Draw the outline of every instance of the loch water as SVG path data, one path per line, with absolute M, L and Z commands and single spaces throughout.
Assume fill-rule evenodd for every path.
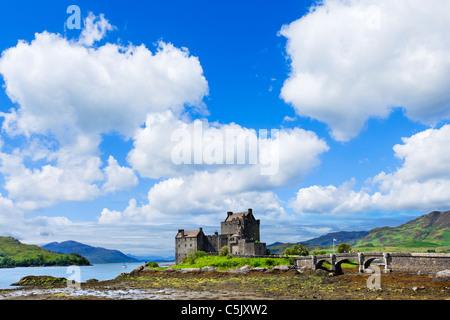
M 63 277 L 68 279 L 69 277 L 73 276 L 74 272 L 72 269 L 66 266 L 50 266 L 48 267 L 26 267 L 4 268 L 0 268 L 0 289 L 5 289 L 16 288 L 15 286 L 11 286 L 11 284 L 19 281 L 23 277 L 31 275 L 35 276 L 46 275 L 56 277 Z M 108 263 L 96 264 L 89 266 L 79 266 L 80 276 L 81 282 L 91 279 L 96 279 L 100 281 L 113 279 L 123 272 L 128 273 L 137 267 L 145 264 L 144 262 L 124 263 Z M 173 262 L 158 262 L 159 266 L 167 266 L 175 263 Z

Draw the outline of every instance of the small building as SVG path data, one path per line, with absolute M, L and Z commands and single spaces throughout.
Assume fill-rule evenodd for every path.
M 260 256 L 266 254 L 266 244 L 260 242 L 260 220 L 255 219 L 251 208 L 247 211 L 238 213 L 228 212 L 226 218 L 221 224 L 221 233 L 215 232 L 214 235 L 204 235 L 202 228 L 187 231 L 183 229 L 179 229 L 175 239 L 175 256 L 176 264 L 180 263 L 189 253 L 196 250 L 200 250 L 209 253 L 218 253 L 223 246 L 228 246 L 229 251 L 232 255 L 253 256 Z

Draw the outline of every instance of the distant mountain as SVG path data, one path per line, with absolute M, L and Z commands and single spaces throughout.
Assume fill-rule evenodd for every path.
M 49 266 L 88 265 L 90 264 L 86 258 L 77 254 L 65 254 L 53 252 L 35 245 L 25 244 L 14 238 L 10 237 L 4 237 L 0 236 L 0 267 L 13 267 L 18 266 L 22 267 L 35 266 Z
M 450 247 L 450 211 L 441 212 L 435 211 L 428 214 L 423 215 L 417 218 L 397 227 L 389 227 L 375 228 L 369 231 L 364 231 L 348 232 L 344 231 L 329 233 L 325 235 L 305 241 L 296 243 L 284 243 L 276 242 L 267 246 L 272 254 L 282 254 L 286 248 L 299 243 L 305 245 L 310 249 L 322 246 L 332 246 L 334 237 L 337 241 L 334 244 L 348 243 L 355 247 L 362 246 L 368 246 L 419 247 L 438 247 L 442 246 L 446 247 Z
M 450 211 L 442 212 L 434 211 L 428 214 L 424 215 L 417 218 L 397 227 L 385 227 L 372 229 L 368 235 L 358 241 L 357 244 L 363 246 L 368 244 L 375 246 L 402 246 L 406 247 L 435 246 L 450 246 Z
M 360 239 L 369 234 L 369 231 L 353 231 L 349 232 L 345 231 L 335 232 L 329 233 L 325 235 L 305 241 L 294 243 L 286 243 L 276 242 L 267 246 L 272 254 L 283 254 L 286 248 L 292 247 L 295 244 L 300 244 L 305 245 L 308 249 L 312 249 L 312 247 L 327 246 L 332 246 L 333 242 L 333 238 L 336 239 L 335 244 L 346 243 L 353 245 Z
M 336 239 L 335 243 L 337 244 L 344 243 L 348 243 L 352 245 L 356 244 L 358 240 L 368 235 L 370 231 L 354 231 L 350 232 L 344 231 L 334 232 L 315 238 L 299 243 L 306 245 L 328 246 L 333 244 L 333 238 Z
M 41 247 L 54 252 L 70 254 L 71 253 L 77 253 L 88 259 L 93 264 L 97 263 L 132 262 L 138 262 L 139 260 L 133 258 L 128 256 L 117 250 L 113 250 L 107 249 L 100 247 L 95 247 L 74 241 L 70 240 L 69 241 L 59 242 L 51 242 Z
M 267 248 L 275 246 L 282 244 L 284 243 L 281 242 L 277 242 L 270 244 L 266 246 Z
M 138 256 L 130 254 L 127 254 L 128 256 L 133 258 L 139 261 L 144 261 L 151 262 L 149 261 L 155 262 L 159 262 L 174 261 L 175 259 L 175 257 L 171 257 L 153 256 Z

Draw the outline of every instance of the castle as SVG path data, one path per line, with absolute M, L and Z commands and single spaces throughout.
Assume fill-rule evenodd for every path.
M 227 217 L 221 224 L 221 233 L 215 232 L 214 235 L 204 235 L 202 228 L 187 231 L 183 229 L 179 229 L 175 239 L 175 258 L 176 264 L 180 263 L 189 253 L 196 250 L 200 250 L 209 253 L 218 253 L 223 246 L 228 246 L 229 254 L 236 255 L 253 256 L 266 254 L 266 244 L 260 242 L 260 220 L 256 220 L 252 213 L 252 209 L 248 209 L 248 211 L 239 213 L 227 212 Z

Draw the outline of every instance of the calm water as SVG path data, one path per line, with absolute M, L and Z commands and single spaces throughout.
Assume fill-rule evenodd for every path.
M 10 284 L 15 283 L 25 276 L 32 275 L 36 276 L 45 275 L 68 278 L 72 276 L 73 272 L 72 271 L 68 272 L 68 267 L 18 267 L 14 268 L 0 268 L 0 289 L 17 288 L 14 286 L 10 286 Z M 126 267 L 125 269 L 123 263 L 113 263 L 97 264 L 90 266 L 79 266 L 80 270 L 81 282 L 84 282 L 89 279 L 106 280 L 113 279 L 121 273 L 130 272 L 136 267 L 144 264 L 144 262 L 138 262 L 134 263 L 127 263 Z M 175 262 L 159 262 L 159 266 L 166 266 Z

